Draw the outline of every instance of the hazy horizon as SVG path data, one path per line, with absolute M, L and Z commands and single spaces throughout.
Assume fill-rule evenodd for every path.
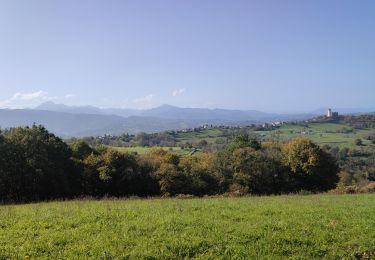
M 112 109 L 128 110 L 132 110 L 145 111 L 167 106 L 176 108 L 187 109 L 203 109 L 218 110 L 249 111 L 255 111 L 268 113 L 273 114 L 315 114 L 319 113 L 324 114 L 328 109 L 332 109 L 334 111 L 338 111 L 342 113 L 369 113 L 375 112 L 375 107 L 318 107 L 312 110 L 306 111 L 292 111 L 288 112 L 278 111 L 271 111 L 269 110 L 265 111 L 257 109 L 238 109 L 218 107 L 206 108 L 208 107 L 200 107 L 182 106 L 167 104 L 162 104 L 147 108 L 138 108 L 116 107 L 103 107 L 87 104 L 68 105 L 63 103 L 56 102 L 49 100 L 36 105 L 28 107 L 0 108 L 1 109 L 7 109 L 16 110 L 21 109 L 44 110 L 42 106 L 48 106 L 52 105 L 59 106 L 63 106 L 71 109 L 90 108 L 110 111 Z M 44 109 L 47 110 L 52 110 L 50 109 Z
M 47 101 L 77 106 L 90 105 L 105 108 L 126 108 L 145 109 L 167 104 L 180 107 L 217 108 L 286 113 L 304 113 L 323 108 L 372 108 L 375 95 L 375 79 L 373 71 L 375 67 L 375 15 L 375 1 L 291 1 L 209 1 L 116 1 L 91 1 L 5 0 L 0 2 L 0 32 L 2 36 L 0 43 L 0 108 L 31 108 Z

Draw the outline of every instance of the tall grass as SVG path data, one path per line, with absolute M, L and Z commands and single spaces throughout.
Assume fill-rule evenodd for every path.
M 112 259 L 176 259 L 189 258 L 212 259 L 278 259 L 282 258 L 311 259 L 326 258 L 331 259 L 346 258 L 375 257 L 375 195 L 362 194 L 360 195 L 325 195 L 231 198 L 215 198 L 182 200 L 176 199 L 73 201 L 0 206 L 0 259 Z

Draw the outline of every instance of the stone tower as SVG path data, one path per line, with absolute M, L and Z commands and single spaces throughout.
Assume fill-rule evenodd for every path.
M 330 118 L 332 117 L 332 112 L 331 108 L 329 108 L 326 115 L 329 119 Z

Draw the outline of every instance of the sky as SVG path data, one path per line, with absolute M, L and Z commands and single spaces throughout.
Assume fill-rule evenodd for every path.
M 43 102 L 50 101 L 72 105 L 93 105 L 101 107 L 113 107 L 145 109 L 167 104 L 183 107 L 197 107 L 239 109 L 253 109 L 269 112 L 307 112 L 320 108 L 362 108 L 375 107 L 375 0 L 313 0 L 180 0 L 0 0 L 0 108 L 18 108 L 33 107 Z

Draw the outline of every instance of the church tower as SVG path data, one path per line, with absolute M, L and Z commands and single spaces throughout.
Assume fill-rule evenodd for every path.
M 326 115 L 329 119 L 330 118 L 332 117 L 332 112 L 331 108 L 329 108 Z

